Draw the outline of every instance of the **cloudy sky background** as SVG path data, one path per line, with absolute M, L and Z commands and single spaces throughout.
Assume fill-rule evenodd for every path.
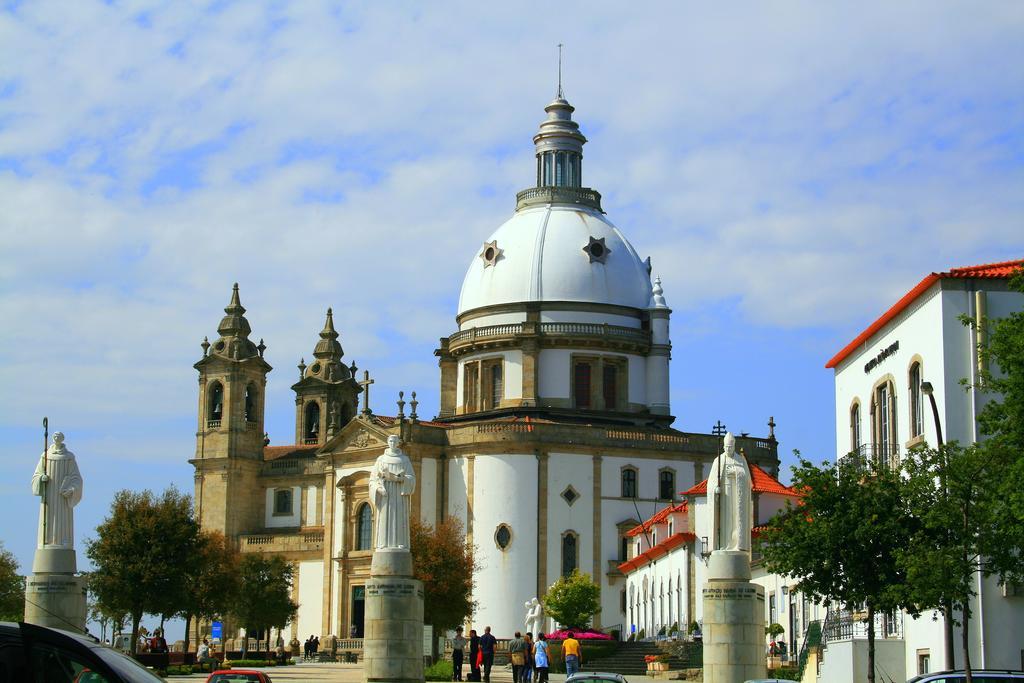
M 5 2 L 0 18 L 0 538 L 29 570 L 38 508 L 27 484 L 42 444 L 41 417 L 66 433 L 87 481 L 76 536 L 90 537 L 118 488 L 192 487 L 198 342 L 214 332 L 236 280 L 256 339 L 265 338 L 271 373 L 267 423 L 273 443 L 292 443 L 295 363 L 311 354 L 327 306 L 333 306 L 347 357 L 376 376 L 372 407 L 391 415 L 398 389 L 417 390 L 423 415 L 437 413 L 437 338 L 450 333 L 463 272 L 483 241 L 512 212 L 515 192 L 533 184 L 532 137 L 555 90 L 557 43 L 566 43 L 565 90 L 587 137 L 584 183 L 603 192 L 605 210 L 662 277 L 673 313 L 673 407 L 679 429 L 706 432 L 718 418 L 734 430 L 762 434 L 774 414 L 783 452 L 796 448 L 818 460 L 835 456 L 832 381 L 824 362 L 929 271 L 1024 256 L 1024 10 L 1020 2 L 752 3 L 721 8 L 674 1 L 606 11 L 593 3 L 101 3 Z

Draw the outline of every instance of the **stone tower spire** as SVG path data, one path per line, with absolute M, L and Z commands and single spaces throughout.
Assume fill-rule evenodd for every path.
M 322 444 L 356 414 L 360 386 L 353 377 L 351 368 L 342 362 L 343 351 L 333 319 L 333 310 L 328 308 L 324 325 L 313 353 L 314 361 L 307 366 L 299 365 L 303 377 L 292 388 L 296 393 L 296 444 Z

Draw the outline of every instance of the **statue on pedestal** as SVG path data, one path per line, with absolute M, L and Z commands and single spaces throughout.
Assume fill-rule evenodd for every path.
M 31 482 L 32 493 L 41 497 L 40 517 L 37 548 L 50 548 L 73 549 L 74 545 L 73 520 L 73 509 L 82 499 L 83 482 L 73 453 L 65 448 L 63 435 L 60 431 L 53 434 L 51 446 L 41 455 Z
M 375 510 L 376 526 L 374 540 L 374 549 L 410 549 L 410 520 L 411 498 L 415 488 L 416 480 L 411 461 L 399 446 L 400 438 L 396 435 L 390 435 L 388 439 L 388 445 L 383 454 L 377 458 L 369 479 L 370 499 Z
M 735 437 L 730 433 L 726 433 L 724 441 L 724 450 L 713 462 L 708 479 L 708 500 L 712 550 L 739 551 L 750 551 L 752 522 L 752 478 L 745 458 L 736 452 Z
M 535 638 L 538 634 L 543 633 L 543 608 L 538 599 L 534 597 L 524 605 L 527 610 L 525 621 L 525 630 L 533 634 Z

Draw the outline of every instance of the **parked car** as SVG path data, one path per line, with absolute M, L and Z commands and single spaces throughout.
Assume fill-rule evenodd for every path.
M 163 680 L 129 657 L 90 638 L 71 632 L 23 623 L 0 622 L 0 683 L 158 683 Z
M 974 683 L 1005 683 L 1009 681 L 1024 681 L 1024 671 L 1002 670 L 982 670 L 972 669 L 972 679 Z M 965 674 L 963 670 L 955 671 L 944 671 L 918 675 L 907 682 L 909 683 L 962 683 L 965 679 Z
M 230 669 L 214 671 L 207 679 L 207 683 L 272 683 L 270 676 L 264 672 L 253 670 Z
M 578 672 L 571 675 L 566 679 L 566 683 L 629 683 L 622 675 L 616 673 L 598 672 Z

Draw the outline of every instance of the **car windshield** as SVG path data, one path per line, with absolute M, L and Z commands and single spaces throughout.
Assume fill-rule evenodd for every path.
M 261 683 L 261 679 L 258 673 L 219 673 L 214 675 L 209 679 L 208 683 Z
M 133 659 L 115 650 L 105 647 L 94 647 L 92 651 L 125 680 L 130 683 L 150 683 L 155 681 L 162 683 L 163 679 L 157 676 Z

